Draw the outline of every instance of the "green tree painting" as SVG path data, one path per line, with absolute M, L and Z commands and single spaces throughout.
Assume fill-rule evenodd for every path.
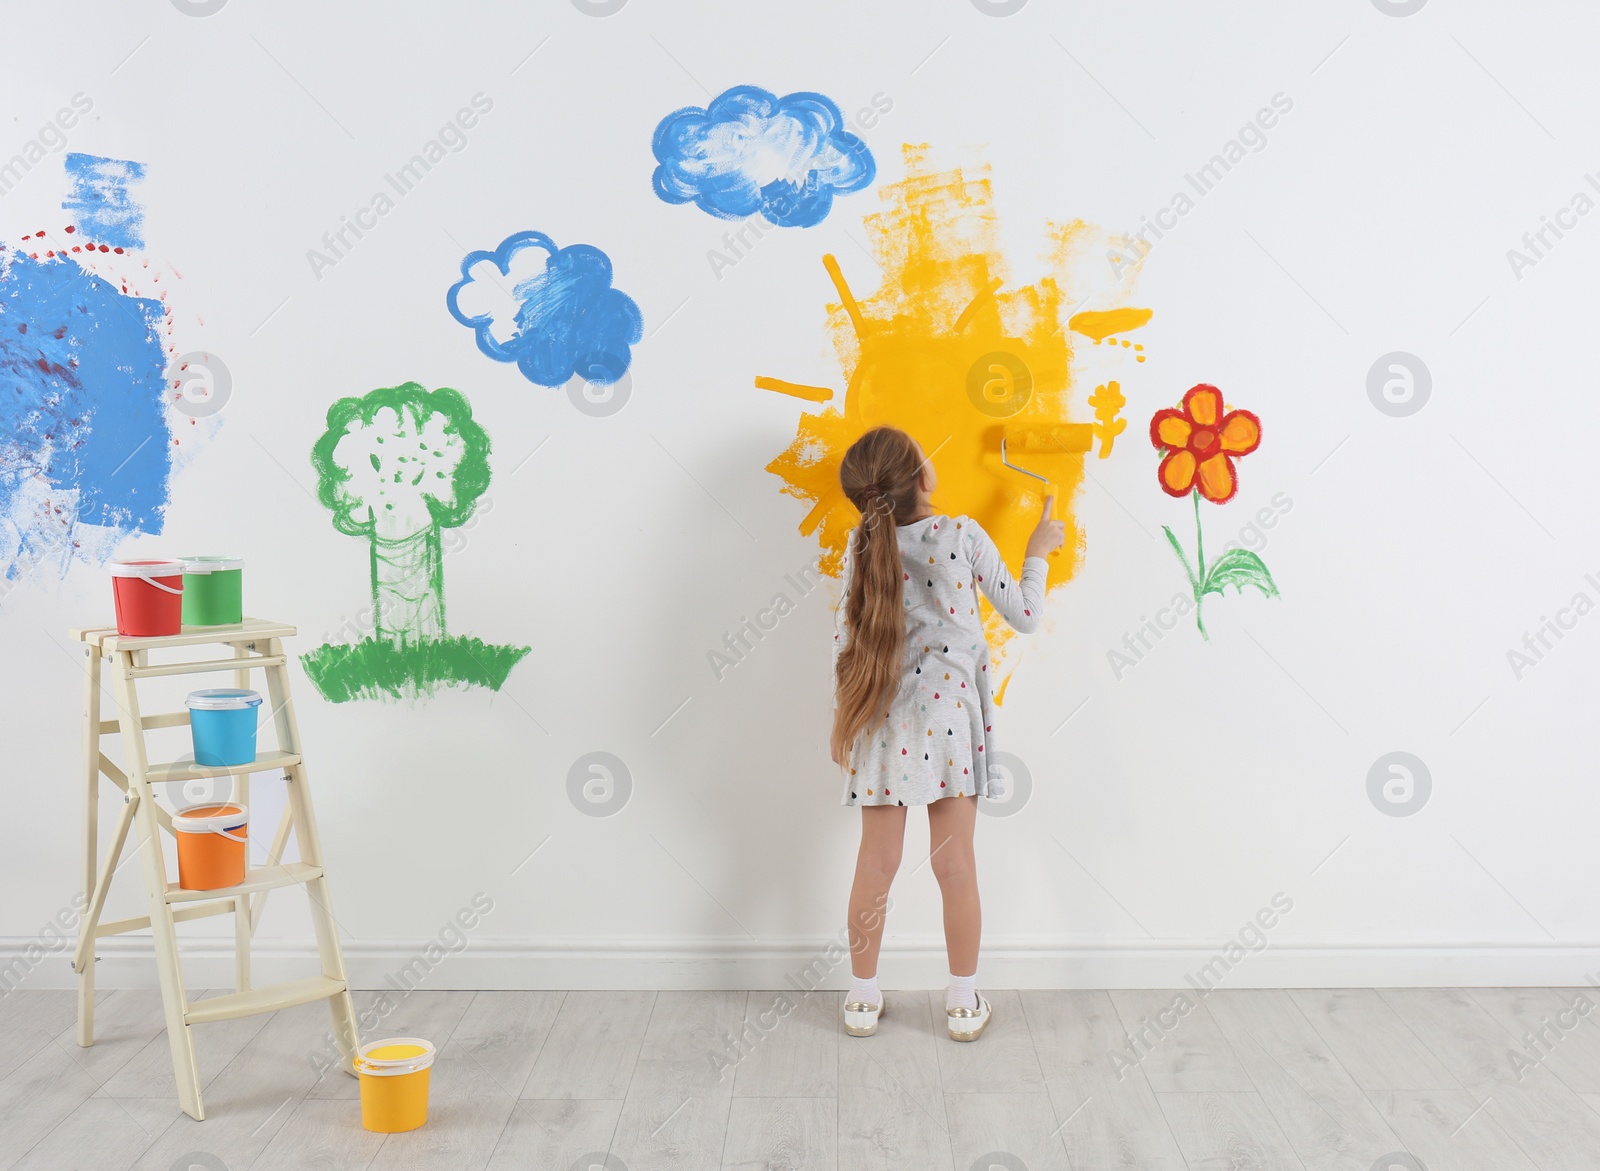
M 468 399 L 452 388 L 429 391 L 415 382 L 338 400 L 327 410 L 327 428 L 311 451 L 318 478 L 318 496 L 339 531 L 368 541 L 373 634 L 352 644 L 326 644 L 300 657 L 307 674 L 324 697 L 335 703 L 360 698 L 412 698 L 431 694 L 441 686 L 483 686 L 497 691 L 529 648 L 491 645 L 472 637 L 447 634 L 442 531 L 466 524 L 490 481 L 490 437 L 472 417 Z

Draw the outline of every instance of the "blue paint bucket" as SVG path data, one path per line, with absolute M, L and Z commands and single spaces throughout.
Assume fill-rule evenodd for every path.
M 262 697 L 254 690 L 231 688 L 217 688 L 192 691 L 185 700 L 190 716 L 194 758 L 199 765 L 220 766 L 252 763 L 256 757 L 257 727 L 257 709 L 262 703 Z

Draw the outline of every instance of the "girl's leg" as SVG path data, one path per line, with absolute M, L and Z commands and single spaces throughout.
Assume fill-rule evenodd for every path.
M 929 805 L 931 864 L 942 894 L 944 924 L 950 973 L 955 976 L 968 976 L 976 973 L 981 931 L 981 910 L 977 885 L 973 842 L 977 805 L 976 796 L 940 798 Z
M 906 810 L 904 806 L 862 806 L 862 836 L 848 910 L 848 936 L 852 958 L 852 974 L 862 980 L 876 976 L 889 889 L 901 861 Z

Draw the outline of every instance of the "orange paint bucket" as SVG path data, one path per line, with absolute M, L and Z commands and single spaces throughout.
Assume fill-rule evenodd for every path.
M 426 1123 L 431 1066 L 437 1052 L 430 1042 L 417 1038 L 394 1038 L 365 1044 L 353 1064 L 359 1077 L 363 1128 L 376 1133 L 399 1133 L 418 1129 Z
M 233 803 L 192 806 L 176 813 L 171 817 L 176 839 L 179 871 L 179 887 L 186 890 L 211 890 L 239 885 L 245 881 L 248 813 L 245 806 Z

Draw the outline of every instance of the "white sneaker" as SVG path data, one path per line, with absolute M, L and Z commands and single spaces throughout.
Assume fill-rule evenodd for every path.
M 885 997 L 880 995 L 880 1002 L 874 1005 L 866 1002 L 854 1001 L 846 1003 L 843 1008 L 844 1026 L 847 1035 L 855 1037 L 870 1037 L 876 1033 L 879 1020 L 885 1010 Z
M 981 1036 L 991 1018 L 991 1006 L 981 993 L 976 993 L 977 1008 L 947 1008 L 947 1020 L 948 1034 L 951 1040 L 963 1042 L 975 1041 Z

